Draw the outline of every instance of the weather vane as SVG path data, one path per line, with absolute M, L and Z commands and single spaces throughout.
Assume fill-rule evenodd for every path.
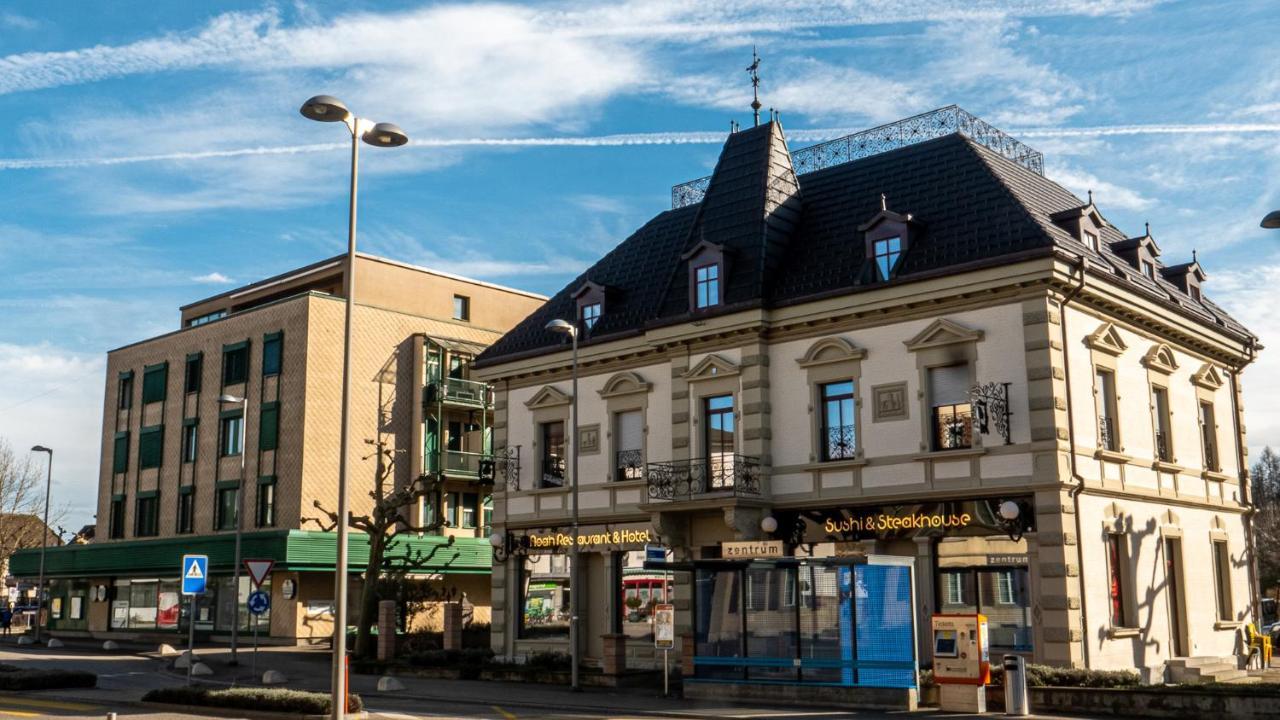
M 753 89 L 753 101 L 751 105 L 753 111 L 754 125 L 758 126 L 760 116 L 759 112 L 762 106 L 758 99 L 759 76 L 758 71 L 760 64 L 760 59 L 753 44 L 753 63 L 745 70 L 751 74 Z

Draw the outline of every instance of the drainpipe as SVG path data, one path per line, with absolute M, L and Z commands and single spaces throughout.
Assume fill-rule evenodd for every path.
M 1076 270 L 1079 274 L 1079 284 L 1070 290 L 1059 305 L 1061 342 L 1064 361 L 1064 380 L 1067 390 L 1067 402 L 1069 457 L 1071 477 L 1076 486 L 1069 492 L 1073 502 L 1075 522 L 1078 569 L 1078 579 L 1081 610 L 1082 656 L 1086 670 L 1090 666 L 1086 600 L 1083 567 L 1082 527 L 1079 495 L 1084 489 L 1084 480 L 1078 473 L 1077 464 L 1070 376 L 1069 345 L 1066 326 L 1066 306 L 1082 292 L 1086 283 L 1086 260 L 1082 254 L 1076 257 Z
M 1248 469 L 1245 465 L 1245 453 L 1240 436 L 1240 421 L 1237 392 L 1238 375 L 1256 359 L 1256 338 L 1250 337 L 1245 345 L 1246 360 L 1234 367 L 1230 376 L 1234 443 L 1236 451 L 1238 471 L 1237 475 L 1240 482 L 1242 503 L 1246 509 L 1243 518 L 1246 543 L 1246 554 L 1251 612 L 1254 620 L 1261 628 L 1258 573 L 1254 549 L 1253 518 L 1258 510 L 1253 504 L 1249 482 Z

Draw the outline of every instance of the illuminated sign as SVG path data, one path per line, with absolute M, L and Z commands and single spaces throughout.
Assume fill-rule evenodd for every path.
M 778 558 L 784 556 L 784 546 L 781 540 L 771 541 L 726 541 L 721 543 L 721 552 L 722 558 Z
M 827 518 L 824 522 L 824 531 L 829 534 L 867 532 L 892 532 L 904 530 L 943 529 L 962 529 L 967 527 L 974 521 L 970 513 L 917 513 L 895 514 L 881 512 L 860 516 L 840 518 Z
M 580 549 L 600 549 L 610 547 L 629 545 L 643 545 L 655 542 L 655 536 L 651 529 L 580 530 L 576 538 L 576 546 Z M 542 534 L 527 534 L 528 547 L 535 550 L 549 550 L 566 549 L 575 545 L 574 536 L 564 532 L 553 532 Z

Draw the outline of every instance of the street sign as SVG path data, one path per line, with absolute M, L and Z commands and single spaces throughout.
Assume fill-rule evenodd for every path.
M 249 594 L 246 604 L 249 612 L 255 615 L 260 615 L 268 610 L 270 606 L 270 600 L 269 596 L 266 592 L 259 590 L 255 590 Z
M 243 562 L 252 583 L 255 588 L 260 588 L 262 584 L 271 571 L 275 561 L 268 559 L 245 559 Z
M 185 595 L 193 595 L 205 593 L 208 574 L 208 557 L 204 555 L 184 555 L 182 560 L 181 571 L 182 582 L 181 593 Z
M 666 548 L 661 545 L 656 545 L 650 544 L 645 546 L 645 562 L 666 562 Z
M 674 609 L 674 604 L 658 604 L 653 608 L 655 649 L 669 650 L 674 647 L 675 626 Z

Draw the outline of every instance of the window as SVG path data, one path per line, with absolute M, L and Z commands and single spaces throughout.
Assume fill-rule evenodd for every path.
M 122 473 L 127 472 L 129 459 L 129 431 L 115 432 L 113 452 L 113 473 Z
M 719 264 L 714 264 L 695 268 L 695 305 L 699 310 L 720 304 L 719 275 L 720 268 Z
M 454 354 L 450 354 L 449 359 L 449 368 L 448 377 L 454 379 L 466 379 L 466 374 L 467 361 L 464 357 Z
M 1223 540 L 1214 540 L 1212 543 L 1218 620 L 1228 622 L 1233 621 L 1230 564 L 1230 559 L 1227 542 Z
M 159 468 L 162 464 L 163 446 L 163 425 L 141 429 L 139 437 L 139 469 Z
M 888 281 L 901 255 L 901 239 L 898 235 L 893 237 L 875 240 L 873 244 L 873 258 L 881 280 Z
M 470 301 L 469 297 L 460 295 L 453 295 L 453 319 L 465 321 L 469 321 L 470 317 Z
M 125 495 L 115 495 L 112 499 L 110 507 L 109 530 L 109 535 L 111 539 L 119 539 L 125 536 L 124 530 L 125 514 Z
M 856 440 L 854 390 L 854 382 L 851 380 L 820 385 L 820 390 L 822 409 L 821 441 L 822 445 L 821 460 L 826 461 L 855 458 L 856 452 Z
M 245 382 L 248 375 L 249 347 L 248 341 L 223 347 L 223 386 L 229 386 Z
M 596 303 L 584 304 L 581 308 L 581 318 L 583 326 L 586 330 L 591 330 L 598 320 L 601 314 L 602 307 L 601 303 Z
M 198 420 L 195 418 L 189 418 L 184 421 L 181 450 L 183 463 L 192 463 L 197 459 L 198 443 Z
M 1012 570 L 999 570 L 994 571 L 995 581 L 995 599 L 997 604 L 1006 605 L 1012 605 L 1017 603 L 1015 588 L 1014 576 Z
M 226 317 L 228 313 L 224 310 L 219 310 L 192 319 L 188 321 L 188 327 L 195 327 L 201 325 Z
M 492 525 L 493 505 L 492 496 L 484 496 L 481 506 L 482 526 L 482 535 L 488 537 L 492 531 Z
M 135 537 L 150 537 L 158 534 L 158 495 L 154 492 L 140 494 L 137 500 L 137 505 Z
M 274 505 L 276 481 L 275 476 L 265 476 L 259 478 L 257 490 L 256 519 L 256 527 L 270 527 L 275 524 Z
M 945 571 L 941 574 L 943 589 L 943 604 L 951 606 L 971 606 L 966 591 L 966 585 L 971 579 L 970 573 L 960 571 Z
M 235 529 L 237 525 L 238 499 L 238 481 L 231 481 L 226 483 L 219 483 L 217 491 L 216 518 L 216 530 L 228 530 Z
M 972 411 L 968 396 L 969 382 L 969 365 L 963 364 L 928 369 L 929 398 L 931 407 L 933 450 L 965 449 L 972 446 Z
M 1204 459 L 1204 469 L 1212 471 L 1220 471 L 1218 459 L 1216 436 L 1217 432 L 1214 408 L 1212 403 L 1201 401 L 1200 406 L 1199 419 L 1201 430 Z
M 276 375 L 281 372 L 282 362 L 282 331 L 264 335 L 262 368 L 263 376 Z
M 144 405 L 153 402 L 160 402 L 166 399 L 167 372 L 168 364 L 164 363 L 158 365 L 149 366 L 144 369 L 142 400 Z
M 618 481 L 643 479 L 644 461 L 643 452 L 644 430 L 643 414 L 639 409 L 615 413 L 614 420 L 615 456 L 614 471 L 614 479 Z
M 1141 262 L 1142 272 L 1148 279 L 1155 280 L 1155 269 L 1154 264 L 1150 261 L 1144 260 Z
M 565 471 L 565 425 L 563 421 L 555 421 L 541 424 L 542 462 L 542 487 L 562 487 L 564 483 Z
M 177 512 L 176 532 L 184 534 L 193 532 L 194 500 L 194 488 L 189 485 L 179 487 L 178 505 Z
M 1099 414 L 1098 427 L 1098 442 L 1101 449 L 1114 452 L 1119 450 L 1118 432 L 1116 413 L 1116 396 L 1114 375 L 1112 371 L 1099 368 L 1096 372 L 1097 409 Z
M 1189 285 L 1189 293 L 1191 297 L 1194 301 L 1199 302 L 1202 300 L 1200 287 L 1194 285 Z
M 131 371 L 120 374 L 118 385 L 118 408 L 124 410 L 131 408 L 132 403 L 133 381 L 133 373 Z
M 1163 462 L 1172 462 L 1173 455 L 1171 443 L 1171 432 L 1170 415 L 1167 389 L 1160 387 L 1152 387 L 1152 403 L 1155 416 L 1155 454 L 1157 459 Z
M 243 417 L 239 411 L 234 411 L 233 414 L 222 416 L 220 426 L 220 455 L 224 457 L 240 455 L 243 450 L 242 443 Z
M 1130 614 L 1127 598 L 1128 589 L 1125 570 L 1128 560 L 1128 554 L 1125 544 L 1125 535 L 1110 533 L 1106 535 L 1106 542 L 1110 619 L 1112 627 L 1123 628 L 1135 627 Z
M 277 450 L 278 444 L 279 402 L 263 403 L 260 412 L 259 439 L 259 451 Z
M 201 389 L 201 385 L 203 364 L 203 353 L 196 353 L 187 356 L 185 368 L 184 387 L 184 391 L 188 393 L 197 392 Z
M 730 395 L 703 398 L 704 429 L 704 445 L 707 454 L 706 465 L 706 487 L 702 490 L 715 490 L 735 487 L 736 420 L 734 412 L 734 397 Z
M 1100 250 L 1098 237 L 1095 233 L 1085 232 L 1083 234 L 1085 240 L 1085 244 L 1092 250 L 1096 252 Z
M 479 512 L 479 496 L 475 493 L 462 493 L 462 500 L 460 525 L 462 528 L 475 529 Z

